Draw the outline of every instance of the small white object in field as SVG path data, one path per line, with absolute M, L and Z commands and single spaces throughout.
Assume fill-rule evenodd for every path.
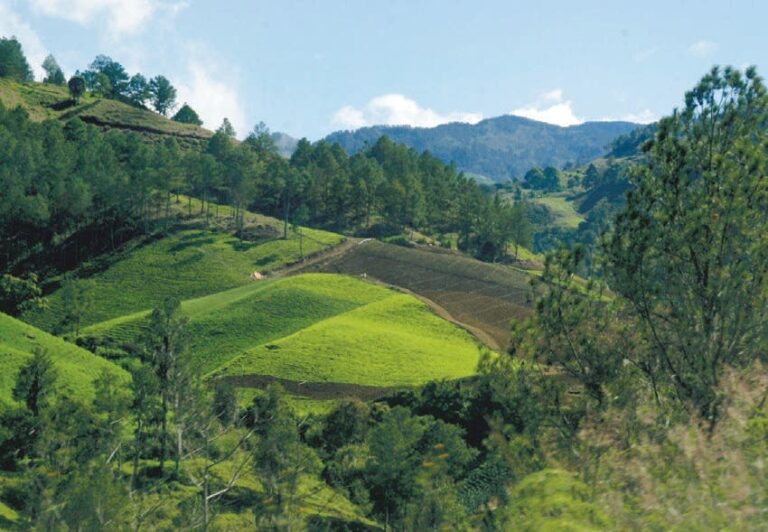
M 255 272 L 251 273 L 250 278 L 251 280 L 256 281 L 264 279 L 264 275 L 257 271 L 253 271 Z

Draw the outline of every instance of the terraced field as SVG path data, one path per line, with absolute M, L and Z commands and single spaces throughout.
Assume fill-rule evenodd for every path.
M 340 273 L 371 278 L 415 294 L 435 304 L 437 311 L 446 317 L 463 325 L 491 348 L 504 349 L 509 341 L 511 320 L 525 318 L 532 310 L 532 290 L 530 286 L 530 274 L 507 266 L 483 263 L 461 255 L 436 248 L 408 248 L 367 240 L 352 248 L 346 253 L 309 266 L 304 270 Z
M 436 316 L 424 302 L 381 286 L 346 276 L 323 274 L 306 274 L 250 283 L 246 286 L 183 302 L 182 311 L 189 319 L 190 351 L 198 368 L 206 375 L 230 378 L 240 386 L 259 386 L 279 378 L 292 392 L 325 399 L 349 396 L 369 396 L 372 387 L 380 396 L 383 388 L 418 385 L 433 379 L 464 377 L 475 372 L 481 349 L 469 333 Z M 148 315 L 145 311 L 124 316 L 86 328 L 81 335 L 95 341 L 130 346 L 139 338 Z M 330 386 L 295 388 L 292 383 L 325 383 Z
M 51 357 L 58 372 L 57 386 L 59 391 L 75 398 L 92 400 L 94 392 L 92 382 L 102 375 L 102 371 L 108 371 L 118 383 L 127 383 L 130 378 L 126 372 L 113 364 L 85 350 L 0 312 L 0 408 L 12 403 L 12 391 L 19 369 L 31 356 L 35 348 L 44 348 Z

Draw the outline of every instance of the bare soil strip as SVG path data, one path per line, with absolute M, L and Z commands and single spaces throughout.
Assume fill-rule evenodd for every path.
M 220 378 L 236 387 L 243 388 L 255 388 L 262 389 L 271 384 L 279 383 L 290 395 L 296 395 L 318 400 L 335 400 L 349 398 L 355 398 L 365 401 L 378 399 L 399 390 L 405 390 L 409 387 L 382 387 L 345 383 L 297 381 L 265 375 L 251 374 L 252 375 L 225 376 Z

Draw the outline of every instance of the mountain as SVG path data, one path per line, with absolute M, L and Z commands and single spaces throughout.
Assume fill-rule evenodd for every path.
M 609 144 L 618 137 L 637 129 L 639 124 L 627 122 L 589 122 L 576 126 L 562 127 L 511 115 L 507 115 L 484 120 L 474 125 L 463 123 L 450 123 L 431 128 L 415 128 L 408 126 L 376 126 L 363 128 L 353 131 L 338 131 L 326 137 L 328 142 L 337 142 L 350 153 L 360 150 L 367 144 L 373 144 L 381 135 L 386 135 L 396 142 L 404 144 L 420 151 L 427 150 L 442 160 L 455 163 L 460 170 L 499 181 L 521 178 L 532 167 L 556 166 L 561 167 L 567 163 L 582 164 L 607 153 Z
M 289 159 L 295 150 L 299 140 L 285 133 L 279 132 L 272 132 L 270 136 L 274 143 L 280 155 Z

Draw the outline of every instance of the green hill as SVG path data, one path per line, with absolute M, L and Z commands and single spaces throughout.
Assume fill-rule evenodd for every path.
M 78 104 L 72 102 L 67 87 L 41 83 L 21 83 L 8 79 L 0 78 L 0 102 L 8 108 L 20 106 L 26 110 L 32 120 L 41 121 L 48 119 L 59 119 L 66 120 L 73 117 L 79 117 L 85 122 L 93 124 L 103 129 L 119 129 L 136 131 L 151 137 L 173 136 L 183 143 L 198 143 L 210 137 L 213 133 L 203 128 L 194 125 L 175 122 L 155 112 L 134 107 L 118 101 L 102 98 L 89 93 L 83 96 Z
M 182 300 L 200 297 L 250 283 L 249 277 L 254 271 L 267 272 L 299 260 L 302 253 L 308 255 L 340 242 L 342 237 L 332 233 L 308 229 L 303 230 L 303 238 L 292 233 L 287 240 L 273 236 L 254 242 L 242 242 L 224 230 L 184 229 L 156 240 L 129 247 L 116 255 L 108 257 L 109 263 L 103 270 L 87 279 L 94 284 L 92 304 L 82 316 L 81 325 L 88 325 L 152 308 L 168 297 L 175 297 Z M 58 290 L 49 297 L 50 307 L 44 311 L 25 315 L 24 319 L 47 330 L 54 330 L 61 322 L 65 311 L 62 291 Z M 277 225 L 277 220 L 260 217 L 263 224 Z
M 412 297 L 350 277 L 326 274 L 306 274 L 298 276 L 257 282 L 238 288 L 183 302 L 181 311 L 189 318 L 190 352 L 203 373 L 233 376 L 268 376 L 295 381 L 339 383 L 383 387 L 421 384 L 431 379 L 464 377 L 475 372 L 480 348 L 469 334 L 433 314 L 425 304 Z M 130 347 L 140 336 L 147 317 L 147 311 L 122 317 L 89 327 L 81 333 L 93 343 L 111 343 Z
M 329 260 L 307 265 L 305 271 L 320 271 L 368 277 L 417 295 L 431 304 L 440 315 L 463 326 L 492 349 L 504 350 L 510 340 L 510 321 L 527 317 L 532 309 L 531 272 L 504 265 L 482 262 L 462 254 L 431 246 L 404 247 L 365 239 L 346 253 L 333 256 Z
M 82 399 L 89 400 L 93 398 L 93 382 L 105 370 L 113 374 L 116 381 L 126 383 L 131 379 L 126 372 L 115 365 L 85 350 L 0 312 L 0 406 L 13 403 L 11 393 L 20 367 L 31 357 L 34 349 L 39 347 L 45 349 L 51 357 L 59 374 L 57 385 L 60 391 Z

